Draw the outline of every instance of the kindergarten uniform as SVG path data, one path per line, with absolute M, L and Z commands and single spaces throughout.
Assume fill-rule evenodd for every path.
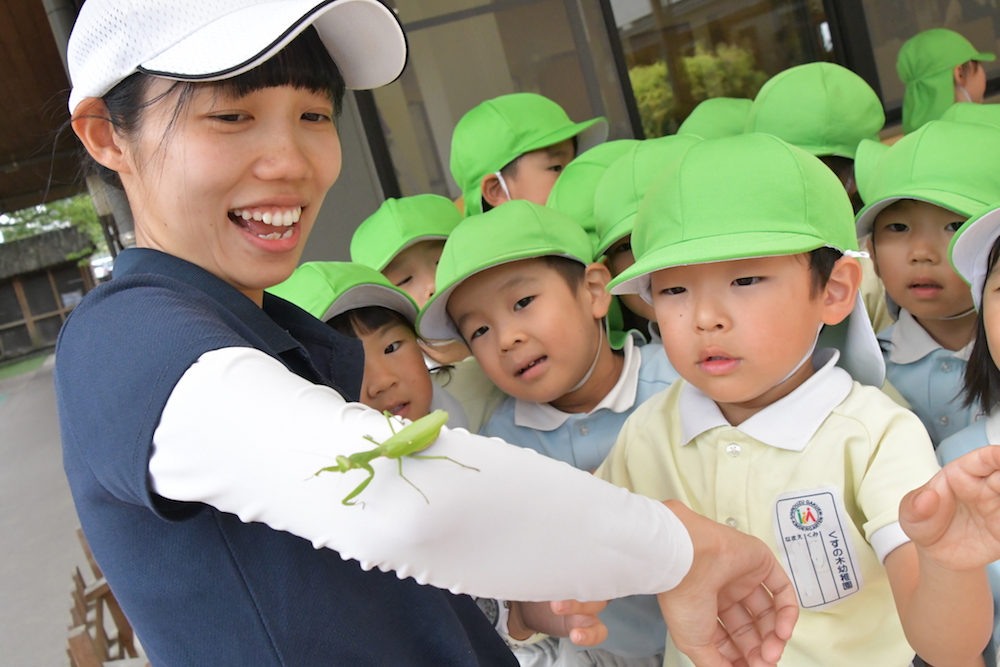
M 941 442 L 936 452 L 940 463 L 943 466 L 973 450 L 1000 442 L 1000 412 L 978 421 Z M 1000 646 L 1000 560 L 987 566 L 987 573 L 994 600 L 994 626 L 993 639 L 984 653 L 987 667 L 991 667 L 997 664 L 997 653 Z
M 926 482 L 938 469 L 929 440 L 918 419 L 875 389 L 853 381 L 847 372 L 835 366 L 840 352 L 826 348 L 815 353 L 816 374 L 788 395 L 735 427 L 730 426 L 715 403 L 695 387 L 681 380 L 636 410 L 597 476 L 655 499 L 679 499 L 696 512 L 764 540 L 783 561 L 794 582 L 802 609 L 796 629 L 784 652 L 781 667 L 825 665 L 907 666 L 914 655 L 904 636 L 882 560 L 893 550 L 909 541 L 898 524 L 898 506 L 904 494 Z M 664 666 L 692 665 L 668 640 Z
M 936 342 L 909 312 L 901 309 L 897 323 L 877 335 L 885 356 L 887 378 L 905 399 L 924 424 L 935 446 L 945 439 L 970 425 L 977 417 L 977 410 L 963 406 L 961 396 L 965 369 L 972 347 L 972 343 L 957 351 L 946 350 Z

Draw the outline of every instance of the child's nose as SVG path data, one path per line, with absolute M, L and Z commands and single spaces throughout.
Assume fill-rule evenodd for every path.
M 694 323 L 698 330 L 705 331 L 724 330 L 728 328 L 731 324 L 729 319 L 721 305 L 711 300 L 704 299 L 699 301 L 695 306 L 694 319 Z

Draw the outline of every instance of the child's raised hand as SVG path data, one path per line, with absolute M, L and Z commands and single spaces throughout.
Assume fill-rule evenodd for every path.
M 608 632 L 606 627 L 596 615 L 607 606 L 607 602 L 580 602 L 572 600 L 554 602 L 511 602 L 511 613 L 507 628 L 513 638 L 522 639 L 533 632 L 540 632 L 551 636 L 568 637 L 575 643 L 582 646 L 593 646 L 602 642 L 607 638 Z M 527 632 L 517 635 L 517 625 L 523 626 Z
M 979 568 L 1000 558 L 1000 446 L 988 446 L 973 451 L 949 463 L 926 484 L 906 495 L 901 502 L 899 518 L 902 528 L 919 550 L 943 567 L 957 571 Z

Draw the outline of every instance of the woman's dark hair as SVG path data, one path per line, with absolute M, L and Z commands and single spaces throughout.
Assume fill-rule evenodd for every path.
M 341 74 L 314 27 L 310 26 L 274 56 L 253 69 L 240 75 L 219 81 L 199 83 L 179 81 L 173 83 L 165 93 L 151 100 L 143 101 L 153 77 L 138 71 L 119 83 L 103 97 L 109 113 L 109 120 L 118 132 L 127 137 L 138 131 L 141 125 L 143 110 L 174 93 L 177 98 L 170 127 L 189 101 L 196 85 L 208 85 L 223 93 L 238 97 L 266 88 L 288 85 L 318 93 L 327 93 L 333 102 L 335 114 L 339 116 L 346 87 Z M 120 188 L 121 184 L 117 173 L 98 164 L 90 155 L 83 151 L 84 174 L 98 174 L 107 184 Z
M 1000 372 L 990 353 L 987 338 L 982 305 L 980 305 L 975 324 L 975 334 L 973 348 L 965 369 L 963 390 L 965 407 L 979 406 L 981 410 L 989 413 L 1000 404 Z M 987 276 L 993 271 L 1000 257 L 1000 237 L 990 251 L 987 268 Z
M 328 326 L 349 337 L 355 338 L 375 332 L 387 326 L 401 325 L 413 332 L 415 337 L 419 338 L 411 322 L 399 312 L 380 306 L 367 306 L 348 311 L 340 314 L 327 321 Z

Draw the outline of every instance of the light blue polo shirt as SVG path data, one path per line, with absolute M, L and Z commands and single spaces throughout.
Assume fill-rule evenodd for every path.
M 976 419 L 978 409 L 963 407 L 961 397 L 965 368 L 972 347 L 971 343 L 959 351 L 946 350 L 936 342 L 908 311 L 900 310 L 897 322 L 877 335 L 886 361 L 886 377 L 905 399 L 926 427 L 935 447 L 945 439 L 967 427 Z
M 968 427 L 949 437 L 941 443 L 936 452 L 939 461 L 942 466 L 976 449 L 994 444 L 1000 444 L 1000 413 L 996 413 L 986 418 L 980 419 Z M 997 665 L 996 657 L 1000 646 L 1000 560 L 987 566 L 987 572 L 994 600 L 994 626 L 993 641 L 984 653 L 987 665 Z
M 607 396 L 591 412 L 573 414 L 560 411 L 550 405 L 508 398 L 496 410 L 482 431 L 484 435 L 499 437 L 510 443 L 533 449 L 546 456 L 563 461 L 578 468 L 592 472 L 601 464 L 614 444 L 625 421 L 639 405 L 655 394 L 668 388 L 679 376 L 669 362 L 662 345 L 637 345 L 630 335 L 622 348 L 625 357 L 621 376 Z M 662 653 L 665 647 L 666 627 L 655 596 L 633 596 L 611 601 L 600 617 L 609 630 L 609 638 L 597 647 L 626 658 L 641 658 Z

